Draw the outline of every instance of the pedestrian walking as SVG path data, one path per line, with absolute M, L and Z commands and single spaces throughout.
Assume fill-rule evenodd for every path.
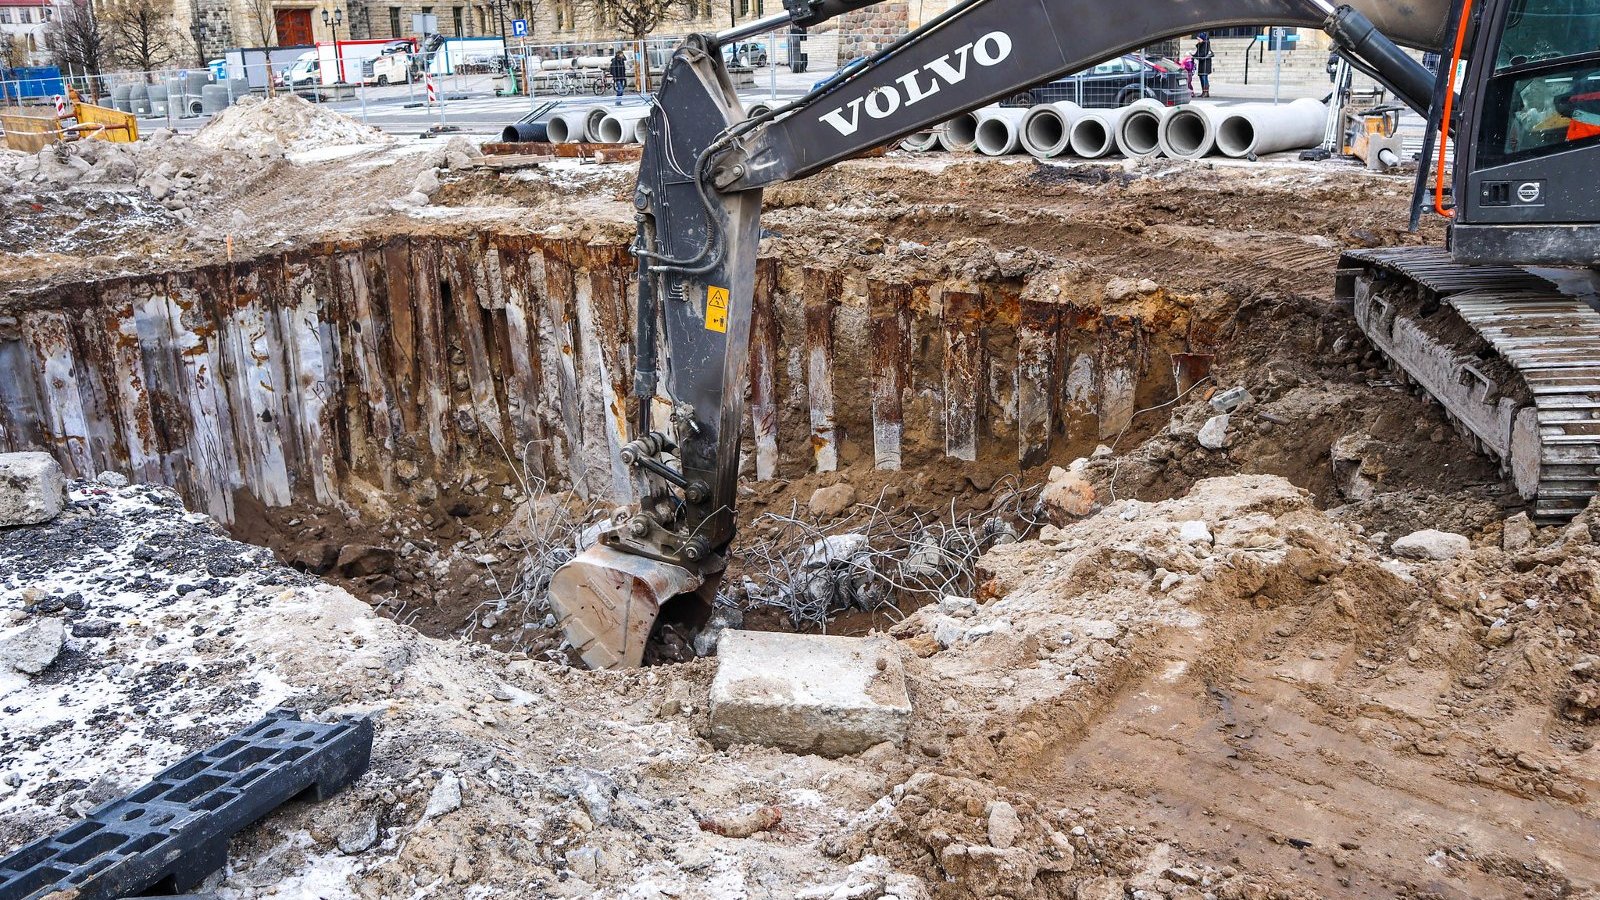
M 1194 91 L 1194 87 L 1196 64 L 1193 55 L 1191 54 L 1184 57 L 1180 64 L 1185 74 L 1187 84 L 1187 88 L 1192 97 Z
M 616 105 L 621 106 L 626 82 L 626 62 L 622 51 L 619 47 L 611 59 L 609 73 L 614 83 L 616 95 Z
M 1201 97 L 1210 98 L 1210 76 L 1212 72 L 1214 55 L 1208 33 L 1202 32 L 1196 35 L 1196 46 L 1192 55 L 1195 61 L 1196 73 L 1199 77 L 1201 85 Z

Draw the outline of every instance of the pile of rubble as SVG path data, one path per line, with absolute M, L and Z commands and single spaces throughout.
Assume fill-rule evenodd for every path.
M 1439 888 L 1483 896 L 1524 883 L 1536 892 L 1600 883 L 1586 856 L 1600 691 L 1596 521 L 1539 530 L 1519 521 L 1498 541 L 1425 533 L 1377 547 L 1278 476 L 1204 478 L 1183 498 L 1156 502 L 1092 499 L 1080 465 L 1060 473 L 1044 498 L 1069 498 L 1040 538 L 998 544 L 983 555 L 977 597 L 948 596 L 833 663 L 825 682 L 751 706 L 751 684 L 810 677 L 785 644 L 730 644 L 731 657 L 622 673 L 586 672 L 473 643 L 428 639 L 311 577 L 276 566 L 264 551 L 229 541 L 164 490 L 128 486 L 116 475 L 63 487 L 40 456 L 13 481 L 46 499 L 0 505 L 0 595 L 5 725 L 0 731 L 0 846 L 13 847 L 134 786 L 168 762 L 285 703 L 315 716 L 373 715 L 378 729 L 371 772 L 347 792 L 320 805 L 287 808 L 236 842 L 226 895 L 246 898 L 301 888 L 338 896 L 387 897 L 426 887 L 447 895 L 503 896 L 732 897 L 762 890 L 809 898 L 1217 896 L 1322 896 L 1333 882 L 1390 893 Z M 821 715 L 784 707 L 830 691 L 859 663 L 864 685 L 903 671 L 902 700 L 868 687 L 874 710 Z M 1428 796 L 1441 802 L 1392 817 L 1377 796 Z M 1194 802 L 1204 815 L 1162 813 Z
M 294 94 L 282 94 L 271 98 L 247 97 L 218 114 L 195 135 L 194 144 L 198 147 L 213 150 L 232 150 L 254 155 L 280 155 L 337 146 L 376 145 L 394 143 L 395 137 L 337 112 L 327 110 Z

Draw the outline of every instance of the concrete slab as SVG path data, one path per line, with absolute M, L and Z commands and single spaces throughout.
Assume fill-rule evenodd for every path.
M 857 753 L 883 741 L 903 742 L 911 712 L 897 642 L 883 636 L 859 638 L 729 630 L 723 633 L 718 648 L 719 667 L 712 686 L 710 704 L 711 741 L 721 747 L 739 743 L 756 743 L 802 753 L 836 756 Z

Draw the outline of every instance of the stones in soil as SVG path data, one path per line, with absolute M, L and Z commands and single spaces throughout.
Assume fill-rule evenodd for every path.
M 44 452 L 30 451 L 0 454 L 0 527 L 12 527 L 38 524 L 52 520 L 61 512 L 66 494 L 65 477 L 61 467 L 53 457 Z

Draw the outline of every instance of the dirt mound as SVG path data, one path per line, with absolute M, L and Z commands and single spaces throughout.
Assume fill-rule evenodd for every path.
M 344 115 L 311 103 L 295 95 L 286 95 L 267 99 L 248 98 L 222 112 L 196 134 L 193 144 L 212 150 L 264 151 L 279 148 L 287 152 L 298 152 L 334 146 L 351 145 L 385 144 L 393 142 L 393 137 Z

